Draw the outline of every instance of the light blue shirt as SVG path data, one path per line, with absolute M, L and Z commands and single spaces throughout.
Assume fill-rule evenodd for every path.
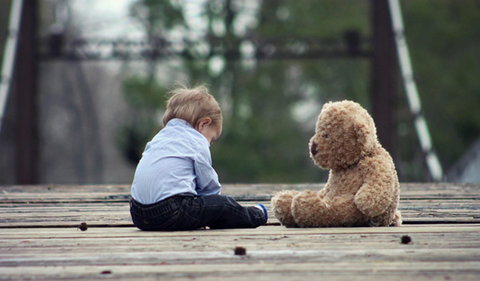
M 133 198 L 137 201 L 143 204 L 153 204 L 171 196 L 183 193 L 188 193 L 201 196 L 220 194 L 221 188 L 217 173 L 213 170 L 209 142 L 201 133 L 197 131 L 187 122 L 181 119 L 172 119 L 167 124 L 146 146 L 145 150 L 135 172 L 131 193 Z

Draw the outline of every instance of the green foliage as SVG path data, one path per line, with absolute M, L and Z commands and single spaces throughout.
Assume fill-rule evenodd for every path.
M 167 88 L 158 83 L 156 77 L 156 63 L 152 61 L 149 65 L 148 75 L 144 76 L 136 74 L 129 77 L 124 80 L 122 86 L 123 95 L 125 100 L 135 113 L 128 120 L 126 124 L 119 129 L 117 136 L 117 146 L 129 163 L 136 166 L 141 157 L 146 144 L 161 127 L 158 121 L 159 112 L 163 111 L 166 100 Z M 176 25 L 182 23 L 182 16 L 179 9 L 170 1 L 143 0 L 134 2 L 130 8 L 130 15 L 144 26 L 147 36 L 147 40 L 161 44 L 161 42 L 155 41 L 157 37 L 162 35 Z
M 305 132 L 293 118 L 291 109 L 294 102 L 298 101 L 301 97 L 290 92 L 285 84 L 277 81 L 289 81 L 286 62 L 266 62 L 259 65 L 255 71 L 238 75 L 235 91 L 240 93 L 236 99 L 236 109 L 232 109 L 232 113 L 226 122 L 226 129 L 223 137 L 212 148 L 215 163 L 220 176 L 232 182 L 290 182 L 310 180 L 319 180 L 323 174 L 309 160 L 307 144 L 313 129 Z
M 154 110 L 163 107 L 166 101 L 166 94 L 167 90 L 163 87 L 154 81 L 149 82 L 148 80 L 143 77 L 135 76 L 131 76 L 123 81 L 123 94 L 125 99 L 130 106 L 136 109 L 145 109 Z
M 130 164 L 136 166 L 141 157 L 146 143 L 154 136 L 155 132 L 161 128 L 158 121 L 158 112 L 162 110 L 166 101 L 166 89 L 153 80 L 137 76 L 131 76 L 123 81 L 123 95 L 128 104 L 133 108 L 135 113 L 127 119 L 127 123 L 119 129 L 117 136 L 117 146 Z
M 305 37 L 310 38 L 318 38 L 334 36 L 343 36 L 344 32 L 350 29 L 355 29 L 364 34 L 369 32 L 369 1 L 363 1 L 342 0 L 304 1 L 293 1 L 283 0 L 281 1 L 263 1 L 259 27 L 254 31 L 263 36 L 269 36 L 276 35 L 285 38 Z
M 224 128 L 222 136 L 212 147 L 213 162 L 222 182 L 308 182 L 325 180 L 328 173 L 314 166 L 308 155 L 308 142 L 314 131 L 314 122 L 319 112 L 315 112 L 309 116 L 300 116 L 310 122 L 299 121 L 295 113 L 302 115 L 302 110 L 295 110 L 300 104 L 319 103 L 329 100 L 350 97 L 368 103 L 367 85 L 364 81 L 369 72 L 369 66 L 364 61 L 354 62 L 347 60 L 314 61 L 306 60 L 272 61 L 258 61 L 252 66 L 245 66 L 246 61 L 240 60 L 226 61 L 224 69 L 219 74 L 212 74 L 208 58 L 205 60 L 182 61 L 182 69 L 187 75 L 190 84 L 207 83 L 223 108 L 224 116 Z M 290 1 L 264 1 L 257 12 L 260 24 L 248 32 L 271 38 L 318 38 L 324 36 L 343 38 L 345 29 L 355 29 L 365 33 L 368 28 L 368 20 L 365 16 L 367 6 L 365 2 L 345 1 L 353 7 L 342 7 L 346 15 L 342 21 L 332 13 L 337 7 L 337 1 L 303 1 L 303 6 Z M 234 48 L 240 48 L 241 39 L 235 32 L 235 21 L 241 12 L 229 0 L 208 2 L 196 6 L 199 14 L 205 16 L 209 22 L 205 36 L 216 36 L 213 31 L 214 21 L 222 20 L 226 28 L 223 38 L 228 39 Z M 156 108 L 159 104 L 155 94 L 156 87 L 140 85 L 146 81 L 138 77 L 125 81 L 126 100 L 135 108 Z M 171 8 L 157 2 L 140 1 L 132 14 L 137 18 L 141 14 L 164 14 L 162 28 L 173 22 L 177 24 L 183 20 L 182 26 L 192 31 L 184 14 L 168 14 L 161 10 Z M 185 50 L 198 58 L 194 50 Z M 310 89 L 311 94 L 307 95 L 306 87 Z
M 2 62 L 3 58 L 5 43 L 7 39 L 9 21 L 10 13 L 10 9 L 11 1 L 0 1 L 0 34 L 2 35 L 0 38 L 0 66 L 2 66 Z
M 144 0 L 134 1 L 130 9 L 130 16 L 136 19 L 144 26 L 148 36 L 150 38 L 156 35 L 159 35 L 172 28 L 178 24 L 182 24 L 182 16 L 179 7 L 175 5 L 172 1 Z
M 154 121 L 151 117 L 138 117 L 121 127 L 117 135 L 116 139 L 116 143 L 119 148 L 126 159 L 130 164 L 136 166 L 141 158 L 143 152 L 146 144 L 154 136 L 153 132 L 159 129 L 159 127 Z
M 452 166 L 466 151 L 480 133 L 480 80 L 477 76 L 480 72 L 480 59 L 478 46 L 480 46 L 480 6 L 476 0 L 454 1 L 441 0 L 437 1 L 406 1 L 402 2 L 407 39 L 411 52 L 413 67 L 418 86 L 423 108 L 431 131 L 433 143 L 445 170 Z M 405 159 L 412 159 L 411 155 Z M 409 136 L 415 137 L 414 133 Z
M 371 109 L 370 100 L 371 64 L 368 59 L 276 60 L 253 61 L 223 59 L 224 67 L 212 72 L 212 60 L 208 52 L 200 52 L 195 48 L 185 49 L 184 53 L 194 60 L 183 59 L 174 65 L 162 61 L 162 77 L 186 77 L 187 84 L 207 83 L 224 111 L 224 133 L 212 147 L 213 162 L 222 182 L 309 182 L 325 180 L 327 173 L 314 166 L 308 156 L 307 144 L 314 131 L 314 122 L 323 103 L 332 100 L 352 99 Z M 477 108 L 480 103 L 480 57 L 477 50 L 480 45 L 480 8 L 476 0 L 453 1 L 447 0 L 401 1 L 411 55 L 424 112 L 431 130 L 433 143 L 446 171 L 462 154 L 480 133 L 480 113 Z M 364 38 L 371 35 L 370 16 L 371 1 L 336 0 L 314 1 L 305 0 L 293 1 L 261 1 L 258 9 L 244 1 L 222 0 L 195 2 L 163 1 L 146 0 L 134 2 L 131 15 L 145 26 L 148 40 L 155 40 L 156 36 L 168 36 L 181 33 L 184 39 L 191 40 L 192 33 L 198 43 L 207 43 L 206 38 L 220 38 L 229 42 L 229 46 L 239 50 L 244 35 L 236 30 L 240 18 L 247 16 L 256 19 L 248 27 L 245 34 L 257 38 L 282 39 L 294 44 L 298 38 L 331 38 L 342 39 L 347 31 L 355 30 Z M 129 134 L 142 136 L 133 138 L 136 147 L 143 147 L 137 143 L 146 142 L 148 133 L 155 134 L 159 126 L 154 121 L 163 109 L 165 89 L 173 86 L 175 79 L 157 79 L 156 62 L 150 62 L 147 77 L 133 76 L 124 82 L 125 98 L 131 106 L 141 113 L 122 134 L 124 147 Z M 425 166 L 404 93 L 396 97 L 397 104 L 399 167 L 402 180 L 419 181 L 427 179 Z M 208 22 L 203 29 L 195 24 L 200 19 Z M 224 32 L 218 32 L 218 22 L 223 23 Z M 163 81 L 158 84 L 151 81 Z

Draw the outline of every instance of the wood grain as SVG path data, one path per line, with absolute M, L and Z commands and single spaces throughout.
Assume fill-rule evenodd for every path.
M 103 278 L 105 274 L 110 278 L 148 280 L 155 278 L 179 279 L 177 278 L 240 280 L 246 276 L 258 280 L 267 280 L 271 278 L 278 280 L 295 280 L 320 276 L 327 280 L 338 280 L 345 278 L 359 277 L 372 280 L 398 280 L 409 277 L 415 280 L 445 280 L 474 280 L 480 276 L 480 257 L 479 224 L 467 225 L 417 226 L 382 228 L 346 228 L 290 229 L 277 226 L 266 226 L 254 229 L 184 231 L 180 232 L 144 232 L 130 228 L 95 228 L 82 231 L 67 228 L 53 229 L 1 229 L 0 250 L 0 279 L 57 279 L 61 280 Z M 234 254 L 234 247 L 244 247 L 247 255 L 239 256 Z M 401 244 L 401 236 L 409 234 L 413 243 Z
M 360 280 L 480 280 L 480 185 L 456 184 L 430 184 L 403 184 L 399 208 L 402 212 L 405 224 L 399 227 L 311 228 L 285 228 L 270 214 L 269 225 L 254 229 L 204 230 L 173 232 L 147 232 L 136 229 L 131 223 L 128 204 L 130 187 L 126 185 L 77 186 L 53 185 L 0 187 L 0 280 L 95 280 L 102 279 L 127 280 Z M 281 189 L 321 189 L 323 184 L 271 185 L 243 185 L 224 185 L 223 193 L 231 195 L 245 205 L 253 205 L 260 202 L 270 207 L 269 199 Z M 247 255 L 235 255 L 235 247 L 243 247 Z M 82 232 L 78 227 L 81 222 L 86 222 L 89 228 Z M 410 244 L 403 244 L 401 239 L 407 235 L 411 240 Z

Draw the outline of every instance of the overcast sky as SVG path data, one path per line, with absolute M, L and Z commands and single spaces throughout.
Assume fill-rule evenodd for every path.
M 81 29 L 84 36 L 89 37 L 109 37 L 117 38 L 119 37 L 138 38 L 142 36 L 141 30 L 136 22 L 132 21 L 128 15 L 129 5 L 135 0 L 72 0 L 72 9 L 75 20 Z

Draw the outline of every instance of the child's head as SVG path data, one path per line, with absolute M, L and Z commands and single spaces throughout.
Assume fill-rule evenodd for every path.
M 220 135 L 222 128 L 222 115 L 221 110 L 215 98 L 211 95 L 206 87 L 202 85 L 191 89 L 184 87 L 180 87 L 171 91 L 172 96 L 170 98 L 167 102 L 166 111 L 163 117 L 163 125 L 165 126 L 171 119 L 176 118 L 183 119 L 193 126 L 196 130 L 202 133 L 203 127 L 206 125 L 217 128 L 218 134 L 214 139 L 215 139 Z

